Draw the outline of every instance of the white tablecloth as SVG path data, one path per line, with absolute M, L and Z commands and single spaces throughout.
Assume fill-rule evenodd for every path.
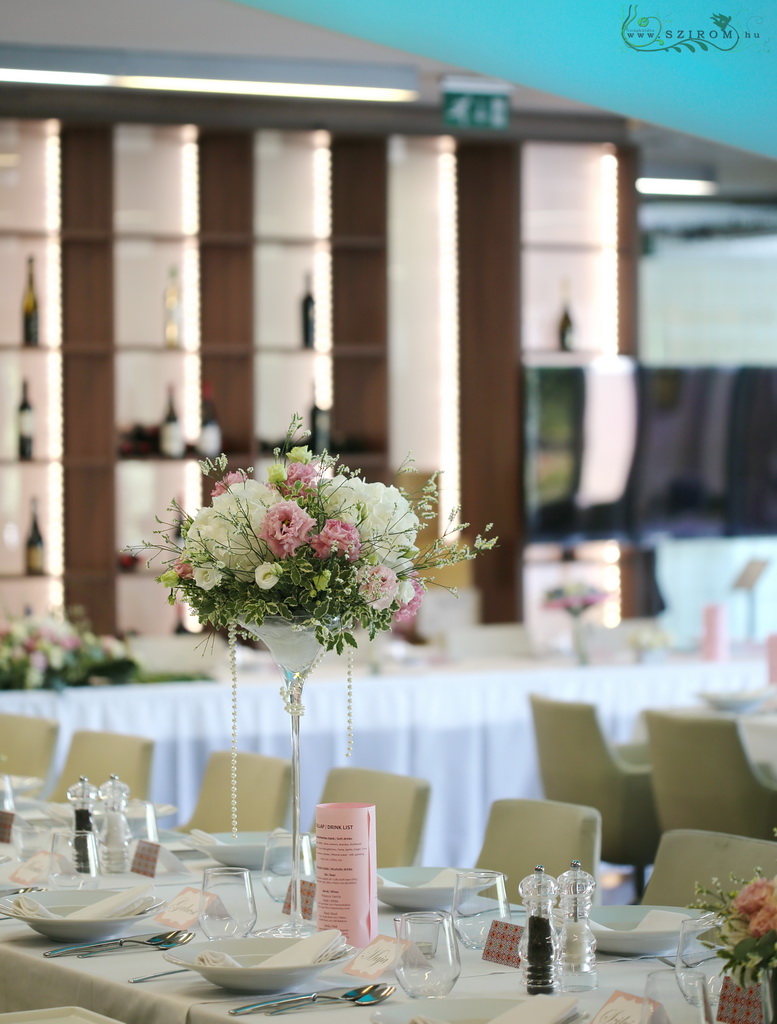
M 700 691 L 753 690 L 766 684 L 766 660 L 709 663 L 681 659 L 652 664 L 575 666 L 528 662 L 484 661 L 478 664 L 406 666 L 379 675 L 355 675 L 353 765 L 418 776 L 430 780 L 433 789 L 421 862 L 431 865 L 473 865 L 479 851 L 490 802 L 501 797 L 541 797 L 528 695 L 533 691 L 561 699 L 592 701 L 598 706 L 604 730 L 614 742 L 629 741 L 643 708 L 691 705 Z M 151 797 L 157 802 L 175 804 L 183 821 L 193 808 L 206 759 L 211 751 L 230 748 L 230 687 L 224 683 L 178 683 L 73 689 L 61 693 L 23 691 L 0 693 L 0 711 L 55 717 L 62 724 L 54 770 L 60 769 L 73 730 L 83 728 L 143 734 L 156 740 Z M 326 665 L 306 686 L 304 698 L 306 713 L 301 722 L 303 823 L 311 823 L 326 773 L 334 765 L 346 765 L 346 686 L 343 672 Z M 239 748 L 289 757 L 289 721 L 279 697 L 277 676 L 268 668 L 242 671 L 239 690 Z

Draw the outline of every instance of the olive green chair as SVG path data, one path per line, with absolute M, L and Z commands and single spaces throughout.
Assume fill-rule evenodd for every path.
M 291 761 L 249 752 L 238 752 L 237 757 L 237 802 L 238 826 L 241 831 L 269 831 L 285 825 L 290 809 L 291 777 Z M 231 766 L 232 756 L 230 751 L 215 751 L 208 759 L 195 808 L 190 819 L 178 828 L 183 831 L 198 829 L 209 832 L 223 832 L 231 829 Z
M 540 772 L 545 798 L 594 807 L 600 812 L 602 820 L 601 857 L 607 863 L 633 866 L 636 892 L 639 897 L 644 889 L 645 869 L 653 863 L 660 835 L 652 788 L 652 774 L 644 746 L 610 744 L 601 729 L 595 704 L 561 701 L 532 694 L 530 698 Z
M 430 794 L 430 784 L 422 779 L 368 769 L 345 767 L 335 767 L 329 771 L 319 803 L 348 802 L 374 804 L 376 809 L 377 867 L 405 866 L 414 864 L 419 854 Z
M 35 795 L 42 789 L 50 771 L 60 726 L 55 720 L 25 715 L 8 714 L 2 713 L 0 717 L 0 752 L 3 756 L 0 766 L 0 772 L 6 774 L 31 777 L 41 780 L 41 786 L 34 790 L 28 790 L 26 795 Z
M 99 786 L 114 774 L 130 787 L 131 797 L 138 799 L 148 800 L 154 743 L 151 739 L 132 735 L 110 732 L 80 730 L 73 733 L 69 749 L 63 769 L 48 799 L 54 802 L 64 802 L 67 797 L 67 790 L 82 776 L 86 776 L 92 784 Z
M 757 868 L 761 868 L 765 877 L 772 877 L 777 869 L 777 842 L 712 831 L 680 829 L 665 832 L 661 837 L 653 869 L 644 892 L 642 903 L 655 906 L 688 906 L 695 900 L 697 883 L 710 888 L 714 878 L 725 885 L 731 876 L 748 881 L 755 876 Z
M 645 711 L 653 773 L 655 796 L 659 820 L 663 829 L 696 829 L 773 840 L 777 817 L 777 783 L 750 760 L 742 741 L 736 719 L 711 714 L 701 715 L 673 712 Z
M 601 814 L 595 808 L 548 800 L 502 799 L 491 804 L 482 846 L 475 867 L 503 872 L 509 880 L 509 896 L 514 902 L 517 898 L 516 886 L 540 864 L 552 875 L 557 876 L 568 869 L 572 860 L 578 860 L 583 868 L 598 879 L 600 862 L 602 823 Z

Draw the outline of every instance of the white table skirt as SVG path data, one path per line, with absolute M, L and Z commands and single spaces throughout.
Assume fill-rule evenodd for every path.
M 311 823 L 327 771 L 331 766 L 349 764 L 427 778 L 433 787 L 421 862 L 430 865 L 471 866 L 479 852 L 490 802 L 501 797 L 541 797 L 528 695 L 534 692 L 561 699 L 596 702 L 604 730 L 614 742 L 629 741 L 643 708 L 692 705 L 698 692 L 757 688 L 766 684 L 766 661 L 715 663 L 673 660 L 658 664 L 573 666 L 495 661 L 472 665 L 441 665 L 354 677 L 355 750 L 349 763 L 346 758 L 346 686 L 343 672 L 329 665 L 306 685 L 304 697 L 306 712 L 301 724 L 303 823 Z M 224 683 L 178 683 L 71 689 L 61 694 L 39 691 L 0 693 L 0 711 L 54 717 L 62 724 L 54 771 L 59 771 L 74 729 L 98 729 L 145 735 L 156 741 L 151 798 L 178 806 L 181 821 L 192 811 L 208 754 L 230 746 L 230 687 Z M 275 673 L 263 668 L 240 673 L 238 747 L 277 756 L 289 757 L 289 719 L 283 709 Z

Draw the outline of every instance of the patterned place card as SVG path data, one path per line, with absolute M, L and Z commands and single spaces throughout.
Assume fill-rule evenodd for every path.
M 14 819 L 14 811 L 1 810 L 0 813 L 0 843 L 10 843 L 12 830 Z
M 160 844 L 145 840 L 139 840 L 133 857 L 130 870 L 134 873 L 152 877 L 156 876 L 157 865 L 161 848 Z
M 312 920 L 314 904 L 316 892 L 316 883 L 301 879 L 300 884 L 300 896 L 302 917 L 306 920 Z M 291 902 L 291 885 L 290 883 L 282 909 L 283 914 L 290 914 Z
M 520 963 L 519 944 L 524 930 L 523 926 L 501 921 L 493 920 L 482 955 L 482 959 L 509 966 L 519 967 Z
M 717 1020 L 729 1024 L 763 1024 L 763 1012 L 759 984 L 745 988 L 738 986 L 731 977 L 726 976 L 723 982 L 717 1016 Z
M 640 1024 L 641 1019 L 643 998 L 617 989 L 607 1000 L 593 1018 L 590 1024 Z

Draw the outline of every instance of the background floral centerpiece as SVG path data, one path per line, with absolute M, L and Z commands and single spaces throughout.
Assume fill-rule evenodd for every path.
M 548 590 L 545 595 L 544 607 L 548 609 L 561 609 L 573 618 L 572 641 L 579 664 L 587 664 L 589 660 L 588 645 L 584 627 L 581 620 L 583 614 L 590 608 L 607 600 L 609 596 L 608 592 L 583 583 L 571 583 Z
M 67 686 L 87 685 L 94 677 L 114 682 L 125 682 L 134 675 L 136 665 L 123 642 L 113 637 L 97 637 L 86 622 L 76 611 L 69 618 L 49 616 L 12 619 L 0 627 L 0 690 L 32 689 L 62 689 Z

